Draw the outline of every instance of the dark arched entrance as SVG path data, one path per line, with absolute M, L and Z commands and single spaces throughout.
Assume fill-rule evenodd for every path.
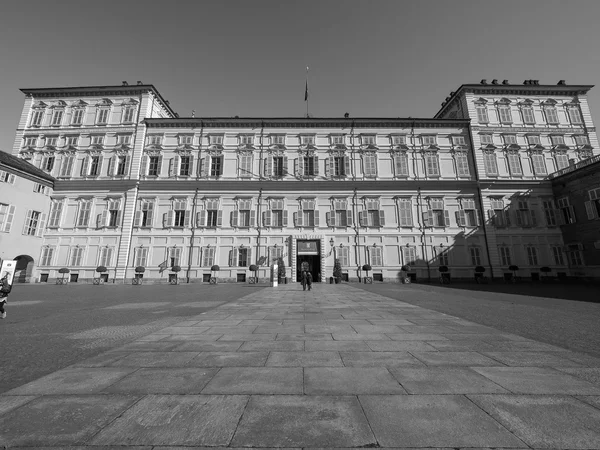
M 28 255 L 20 255 L 14 258 L 14 260 L 17 261 L 14 278 L 14 282 L 27 283 L 31 281 L 31 277 L 33 270 L 34 265 L 34 261 L 32 257 Z

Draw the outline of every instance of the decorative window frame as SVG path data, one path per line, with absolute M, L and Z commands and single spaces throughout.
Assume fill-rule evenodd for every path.
M 38 101 L 32 105 L 31 116 L 29 124 L 29 127 L 34 128 L 38 128 L 43 127 L 44 123 L 46 109 L 49 108 L 47 104 L 41 101 Z M 39 121 L 37 120 L 35 121 L 33 120 L 39 117 Z
M 113 103 L 109 98 L 104 98 L 96 103 L 96 112 L 94 124 L 97 126 L 107 126 L 110 122 Z M 101 118 L 106 110 L 106 116 L 104 122 Z
M 476 112 L 478 123 L 483 124 L 489 124 L 489 116 L 487 104 L 489 102 L 484 98 L 480 98 L 474 101 Z
M 504 150 L 507 168 L 509 173 L 511 177 L 523 177 L 524 175 L 522 160 L 520 151 L 521 147 L 515 144 L 511 144 L 506 146 Z M 514 170 L 517 168 L 513 167 L 510 162 L 512 157 L 517 156 L 516 162 L 518 163 L 518 170 Z
M 547 125 L 560 125 L 560 119 L 558 114 L 558 110 L 557 106 L 558 102 L 551 98 L 550 98 L 542 102 L 541 103 L 542 108 Z M 550 111 L 554 112 L 557 121 L 550 121 Z
M 161 176 L 162 168 L 163 152 L 159 149 L 145 149 L 143 153 L 142 153 L 140 169 L 140 177 L 149 178 L 153 179 Z M 157 170 L 157 175 L 150 175 L 148 174 L 150 166 L 150 157 L 159 157 Z
M 121 114 L 121 124 L 134 124 L 136 121 L 136 117 L 135 117 L 138 107 L 139 102 L 132 98 L 128 98 L 130 99 L 124 100 L 121 104 L 122 111 Z M 131 115 L 131 117 L 128 121 L 128 115 Z
M 471 173 L 468 154 L 468 148 L 457 147 L 456 149 L 451 150 L 452 157 L 453 157 L 456 169 L 456 173 L 457 177 L 467 178 L 471 178 Z M 459 166 L 459 158 L 463 160 L 464 166 Z M 466 167 L 466 174 L 464 170 L 460 170 L 459 167 Z
M 518 106 L 522 121 L 523 124 L 528 125 L 536 125 L 535 116 L 535 112 L 533 107 L 534 103 L 531 99 L 525 99 L 517 104 Z M 531 120 L 526 120 L 526 116 L 525 111 L 529 111 L 531 115 Z
M 325 165 L 324 172 L 326 177 L 330 179 L 346 179 L 351 177 L 351 160 L 349 154 L 344 150 L 330 150 L 327 154 L 327 156 L 324 161 Z M 344 173 L 339 175 L 335 173 L 335 158 L 343 158 Z
M 548 169 L 546 164 L 546 160 L 544 151 L 544 147 L 540 145 L 536 145 L 528 150 L 530 160 L 532 173 L 537 177 L 544 177 L 548 175 Z M 543 167 L 543 171 L 539 172 L 536 169 L 536 165 L 534 162 L 537 156 L 541 156 L 541 159 Z
M 504 124 L 514 124 L 514 119 L 512 115 L 512 107 L 511 109 L 512 102 L 507 98 L 503 98 L 494 103 L 497 110 L 498 118 L 499 123 Z M 508 118 L 503 118 L 502 111 L 508 111 Z
M 289 161 L 285 150 L 282 146 L 274 145 L 273 147 L 266 149 L 266 156 L 264 160 L 263 167 L 263 176 L 267 178 L 274 179 L 280 179 L 288 175 L 289 171 L 288 167 Z M 283 158 L 283 172 L 281 175 L 273 173 L 273 158 L 279 158 L 279 157 Z
M 394 149 L 390 151 L 391 159 L 393 167 L 394 178 L 407 179 L 410 175 L 410 166 L 409 162 L 408 151 L 403 149 Z M 404 166 L 405 170 L 398 170 L 400 164 L 400 169 L 402 169 L 403 164 L 398 162 L 404 159 Z
M 421 151 L 424 166 L 424 173 L 427 178 L 437 178 L 441 177 L 441 172 L 439 156 L 440 149 L 436 146 L 432 145 L 427 149 Z M 437 170 L 437 173 L 430 173 L 428 161 L 428 158 L 433 158 L 433 161 L 435 161 L 435 166 Z
M 254 164 L 254 152 L 253 147 L 244 146 L 236 151 L 237 155 L 238 177 L 241 178 L 253 178 L 254 176 L 253 170 Z M 250 157 L 249 169 L 248 171 L 244 171 L 242 164 L 243 159 Z M 266 169 L 268 154 L 264 161 L 265 167 Z M 272 158 L 270 161 L 272 162 Z
M 569 102 L 564 104 L 565 110 L 566 110 L 566 114 L 571 125 L 576 126 L 580 126 L 584 125 L 583 113 L 580 106 L 580 102 L 576 98 Z M 580 120 L 577 121 L 573 120 L 573 116 L 572 112 L 578 113 L 574 116 Z
M 65 117 L 65 112 L 67 104 L 63 100 L 59 100 L 51 105 L 50 108 L 52 112 L 49 127 L 59 127 L 63 124 Z M 57 120 L 57 116 L 60 118 Z

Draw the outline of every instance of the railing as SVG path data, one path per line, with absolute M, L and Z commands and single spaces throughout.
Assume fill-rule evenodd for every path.
M 600 154 L 586 159 L 568 167 L 559 170 L 551 174 L 546 178 L 550 179 L 550 180 L 579 169 L 581 168 L 600 161 Z

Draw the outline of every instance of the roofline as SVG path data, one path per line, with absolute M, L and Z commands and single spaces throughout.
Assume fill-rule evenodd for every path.
M 19 90 L 27 95 L 40 96 L 48 96 L 53 94 L 58 95 L 67 95 L 88 94 L 92 92 L 104 91 L 107 96 L 109 92 L 123 93 L 126 92 L 152 91 L 164 107 L 175 117 L 179 116 L 171 107 L 152 83 L 139 85 L 120 85 L 116 86 L 112 85 L 102 86 L 59 87 L 49 88 L 23 88 Z
M 424 118 L 367 118 L 363 117 L 357 118 L 324 118 L 273 117 L 266 118 L 258 117 L 191 117 L 189 118 L 174 118 L 170 119 L 158 118 L 150 118 L 144 119 L 143 123 L 148 127 L 158 127 L 162 126 L 167 127 L 210 127 L 211 125 L 232 126 L 237 126 L 250 125 L 254 127 L 260 127 L 269 126 L 276 124 L 286 123 L 291 126 L 296 125 L 302 125 L 319 124 L 323 127 L 330 126 L 341 126 L 347 128 L 358 127 L 364 124 L 368 124 L 379 123 L 383 126 L 401 126 L 408 127 L 420 125 L 457 126 L 469 126 L 471 119 L 446 119 Z
M 442 104 L 442 106 L 434 116 L 436 118 L 458 98 L 460 93 L 471 90 L 476 91 L 511 91 L 512 94 L 524 94 L 539 91 L 547 92 L 551 95 L 559 95 L 567 92 L 586 93 L 594 87 L 594 85 L 543 85 L 529 84 L 525 85 L 521 84 L 483 84 L 463 84 L 451 95 L 449 99 Z

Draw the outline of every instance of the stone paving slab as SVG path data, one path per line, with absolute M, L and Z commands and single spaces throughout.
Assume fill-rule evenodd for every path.
M 112 449 L 133 446 L 137 448 L 281 448 L 459 448 L 599 448 L 596 427 L 600 410 L 600 359 L 552 346 L 342 284 L 334 286 L 320 285 L 308 294 L 293 284 L 253 291 L 244 297 L 150 332 L 128 343 L 0 395 L 0 445 Z M 49 417 L 55 413 L 67 418 L 67 425 Z

